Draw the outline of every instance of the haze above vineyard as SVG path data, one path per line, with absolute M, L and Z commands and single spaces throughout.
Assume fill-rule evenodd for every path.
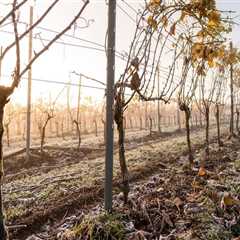
M 28 0 L 0 0 L 0 197 L 0 239 L 37 240 L 46 239 L 67 240 L 90 239 L 169 240 L 173 239 L 192 240 L 203 239 L 240 240 L 240 134 L 240 53 L 239 46 L 240 2 L 229 0 L 141 0 L 137 1 L 117 0 L 69 0 L 34 1 Z

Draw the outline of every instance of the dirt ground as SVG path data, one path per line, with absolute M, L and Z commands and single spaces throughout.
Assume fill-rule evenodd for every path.
M 211 129 L 211 158 L 207 163 L 207 173 L 203 178 L 197 175 L 203 145 L 204 133 L 203 129 L 196 129 L 192 135 L 195 158 L 195 168 L 191 172 L 187 167 L 187 152 L 184 132 L 166 133 L 161 136 L 154 134 L 150 137 L 148 134 L 129 136 L 126 142 L 126 154 L 130 173 L 131 187 L 129 206 L 122 205 L 120 190 L 120 177 L 117 153 L 115 153 L 114 172 L 114 190 L 115 194 L 114 209 L 124 217 L 124 221 L 127 239 L 145 239 L 137 237 L 142 235 L 147 239 L 157 239 L 161 236 L 168 240 L 172 236 L 181 239 L 232 239 L 235 235 L 227 227 L 225 232 L 231 238 L 205 238 L 209 231 L 205 228 L 199 233 L 205 223 L 210 226 L 210 233 L 222 235 L 218 233 L 223 226 L 218 223 L 212 223 L 213 219 L 217 219 L 221 222 L 231 221 L 237 224 L 239 211 L 235 205 L 233 209 L 226 209 L 228 216 L 225 220 L 225 211 L 219 206 L 224 192 L 229 192 L 239 199 L 239 172 L 235 165 L 238 160 L 240 143 L 239 139 L 232 141 L 224 140 L 225 146 L 219 150 L 216 145 L 215 129 Z M 44 156 L 41 156 L 37 149 L 32 151 L 33 158 L 31 163 L 24 162 L 24 155 L 19 155 L 5 161 L 6 174 L 4 186 L 4 203 L 8 217 L 7 222 L 10 231 L 11 239 L 25 239 L 33 234 L 37 240 L 37 233 L 40 239 L 63 239 L 63 234 L 82 220 L 84 214 L 94 212 L 102 208 L 103 197 L 104 149 L 102 142 L 95 147 L 83 147 L 80 152 L 70 147 L 47 147 Z M 219 208 L 222 215 L 214 212 Z M 130 231 L 128 225 L 132 226 Z M 18 173 L 14 169 L 19 169 Z

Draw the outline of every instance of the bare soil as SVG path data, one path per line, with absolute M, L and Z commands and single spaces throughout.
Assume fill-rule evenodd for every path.
M 23 239 L 32 234 L 42 232 L 49 239 L 56 239 L 58 227 L 62 225 L 69 216 L 76 215 L 81 215 L 83 211 L 90 212 L 92 207 L 103 200 L 104 148 L 101 144 L 96 148 L 82 148 L 80 152 L 73 148 L 65 148 L 47 147 L 43 157 L 36 148 L 32 151 L 33 159 L 30 163 L 24 162 L 24 155 L 17 155 L 11 159 L 7 159 L 6 166 L 7 171 L 4 188 L 5 198 L 5 205 L 8 218 L 7 223 L 10 227 L 11 239 Z M 187 153 L 184 132 L 164 133 L 161 137 L 157 134 L 133 137 L 126 142 L 127 156 L 130 173 L 130 179 L 132 187 L 132 202 L 137 200 L 140 193 L 148 199 L 155 199 L 157 191 L 157 198 L 161 201 L 172 198 L 180 198 L 182 202 L 186 202 L 187 196 L 192 193 L 192 183 L 197 175 L 197 170 L 191 172 L 187 167 Z M 232 164 L 237 159 L 239 144 L 228 142 L 219 152 L 216 146 L 215 129 L 211 129 L 211 141 L 212 145 L 211 158 L 207 163 L 207 171 L 213 172 Z M 203 147 L 203 130 L 197 128 L 192 134 L 195 157 L 196 169 L 198 169 L 201 156 L 200 152 Z M 116 153 L 114 171 L 114 190 L 117 197 L 115 202 L 116 208 L 123 212 L 125 207 L 119 205 L 119 193 L 121 188 L 119 167 Z M 174 224 L 178 219 L 179 210 L 171 203 L 164 208 Z M 145 228 L 144 221 L 135 222 L 135 228 L 153 234 L 151 228 Z M 175 227 L 162 227 L 161 231 L 155 229 L 156 234 L 169 234 Z M 156 191 L 152 196 L 149 192 L 148 183 L 151 189 Z M 145 191 L 140 191 L 142 185 L 146 186 Z M 133 217 L 130 213 L 131 218 L 137 220 L 139 216 Z M 20 172 L 15 171 L 17 163 Z M 165 189 L 163 192 L 159 191 L 159 187 Z M 153 184 L 155 178 L 160 180 Z

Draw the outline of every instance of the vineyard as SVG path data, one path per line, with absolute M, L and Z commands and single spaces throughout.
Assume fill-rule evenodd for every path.
M 237 36 L 240 4 L 223 0 L 149 0 L 129 1 L 123 0 L 95 1 L 89 0 L 69 1 L 53 0 L 49 1 L 11 0 L 1 0 L 0 5 L 0 48 L 0 240 L 177 240 L 240 240 L 240 66 L 240 53 Z

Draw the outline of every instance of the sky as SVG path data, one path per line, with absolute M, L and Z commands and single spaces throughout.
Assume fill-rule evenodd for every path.
M 33 67 L 33 79 L 44 79 L 52 81 L 65 82 L 71 82 L 75 84 L 79 84 L 79 77 L 69 73 L 75 71 L 104 82 L 106 78 L 106 68 L 105 37 L 107 29 L 107 6 L 104 0 L 92 0 L 82 16 L 89 22 L 89 28 L 83 27 L 86 25 L 85 20 L 80 19 L 77 23 L 78 26 L 67 33 L 71 37 L 65 36 L 60 39 L 61 44 L 56 44 L 36 62 Z M 62 0 L 43 22 L 40 25 L 40 27 L 56 31 L 60 31 L 72 18 L 82 5 L 82 1 Z M 120 10 L 117 14 L 117 33 L 116 42 L 118 54 L 128 50 L 134 28 L 134 23 L 126 19 L 126 15 Z M 47 84 L 33 80 L 32 95 L 34 100 L 40 97 L 48 98 L 50 91 L 52 100 L 61 91 L 64 86 L 60 84 Z M 6 84 L 9 80 L 3 76 L 11 75 L 13 68 L 13 64 L 14 50 L 7 55 L 2 64 L 2 81 Z M 24 104 L 26 101 L 26 86 L 27 80 L 23 79 L 19 89 L 14 93 L 13 100 Z M 82 88 L 82 97 L 91 96 L 93 100 L 102 100 L 104 95 L 104 89 L 97 90 L 86 88 Z M 34 19 L 37 19 L 46 8 L 52 1 L 41 1 L 37 0 L 34 7 Z M 0 29 L 1 36 L 0 41 L 0 45 L 6 46 L 7 43 L 13 39 L 13 35 L 1 31 L 12 31 L 11 25 Z M 55 34 L 40 28 L 34 30 L 33 36 L 39 38 L 39 32 L 42 39 L 51 39 Z M 28 39 L 26 39 L 21 46 L 23 58 L 22 59 L 25 64 L 27 63 Z M 20 21 L 24 22 L 28 22 L 29 16 L 29 5 L 20 12 Z M 116 60 L 117 69 L 115 77 L 119 76 L 120 72 L 124 66 L 124 62 L 119 56 Z M 37 52 L 42 46 L 42 42 L 40 39 L 34 39 L 33 44 L 33 50 Z M 86 79 L 82 79 L 82 84 L 91 86 L 96 84 Z M 71 87 L 71 95 L 76 95 L 78 91 L 77 87 Z M 92 41 L 97 44 L 93 44 L 82 41 L 81 39 Z M 94 48 L 94 49 L 83 48 L 83 46 Z M 60 101 L 63 102 L 65 97 L 61 97 Z M 124 4 L 118 4 L 123 8 Z M 22 31 L 26 27 L 22 25 Z M 101 89 L 104 86 L 98 85 Z M 134 15 L 127 9 L 130 14 Z
M 32 97 L 34 102 L 41 97 L 48 101 L 48 99 L 55 99 L 61 91 L 63 92 L 58 100 L 61 103 L 65 104 L 67 91 L 64 85 L 42 82 L 38 80 L 46 80 L 65 83 L 70 81 L 74 84 L 79 84 L 79 77 L 70 73 L 75 71 L 106 83 L 106 54 L 104 50 L 105 40 L 107 28 L 107 13 L 108 7 L 105 0 L 91 0 L 83 15 L 84 19 L 80 19 L 74 29 L 72 29 L 67 33 L 68 35 L 61 38 L 58 43 L 54 44 L 33 66 L 33 74 Z M 124 0 L 117 0 L 116 48 L 118 57 L 116 57 L 116 79 L 118 79 L 125 66 L 125 62 L 119 55 L 125 54 L 128 50 L 132 40 L 135 27 L 135 10 L 138 10 L 144 2 L 143 0 Z M 33 33 L 34 38 L 33 43 L 33 49 L 35 52 L 39 51 L 47 39 L 51 39 L 55 34 L 47 30 L 60 31 L 70 20 L 76 13 L 82 4 L 82 0 L 61 0 L 54 9 L 43 22 L 39 26 L 42 28 L 36 28 Z M 14 57 L 14 49 L 7 54 L 2 63 L 2 74 L 0 82 L 7 84 L 13 69 Z M 240 2 L 237 0 L 217 0 L 217 4 L 218 8 L 224 11 L 229 10 L 236 11 L 230 15 L 233 17 L 240 15 Z M 104 89 L 93 89 L 82 87 L 81 91 L 82 101 L 87 101 L 87 97 L 91 98 L 93 103 L 102 100 L 104 96 Z M 27 96 L 26 92 L 27 80 L 23 78 L 19 88 L 15 92 L 13 96 L 13 101 L 25 105 L 27 100 Z M 12 30 L 12 26 L 8 25 L 0 28 L 0 45 L 4 47 L 13 40 Z M 34 19 L 36 20 L 53 0 L 48 0 L 42 1 L 36 0 L 34 6 Z M 233 40 L 234 46 L 240 46 L 240 41 L 239 32 L 240 28 L 237 24 L 233 29 L 233 33 L 228 38 Z M 22 65 L 27 64 L 28 38 L 21 43 L 22 61 Z M 27 4 L 19 14 L 21 22 L 29 22 L 29 7 Z M 8 3 L 10 0 L 0 0 L 0 16 L 3 16 L 9 6 L 5 6 L 4 3 Z M 75 106 L 76 97 L 78 90 L 76 86 L 71 88 L 70 93 L 72 102 Z M 92 86 L 96 84 L 88 79 L 82 78 L 82 85 L 88 85 Z M 26 25 L 22 24 L 19 30 L 24 31 Z M 236 17 L 235 20 L 240 23 L 240 17 Z M 104 88 L 101 84 L 98 88 Z M 89 26 L 85 27 L 87 21 Z M 87 40 L 95 43 L 85 42 Z M 95 48 L 90 49 L 85 47 Z
M 216 3 L 217 3 L 217 7 L 219 10 L 226 11 L 233 11 L 233 13 L 223 13 L 225 17 L 226 16 L 233 17 L 236 24 L 233 25 L 233 30 L 231 34 L 229 34 L 228 39 L 228 40 L 232 40 L 235 47 L 240 47 L 240 37 L 239 33 L 240 29 L 240 1 L 238 0 L 217 0 Z

